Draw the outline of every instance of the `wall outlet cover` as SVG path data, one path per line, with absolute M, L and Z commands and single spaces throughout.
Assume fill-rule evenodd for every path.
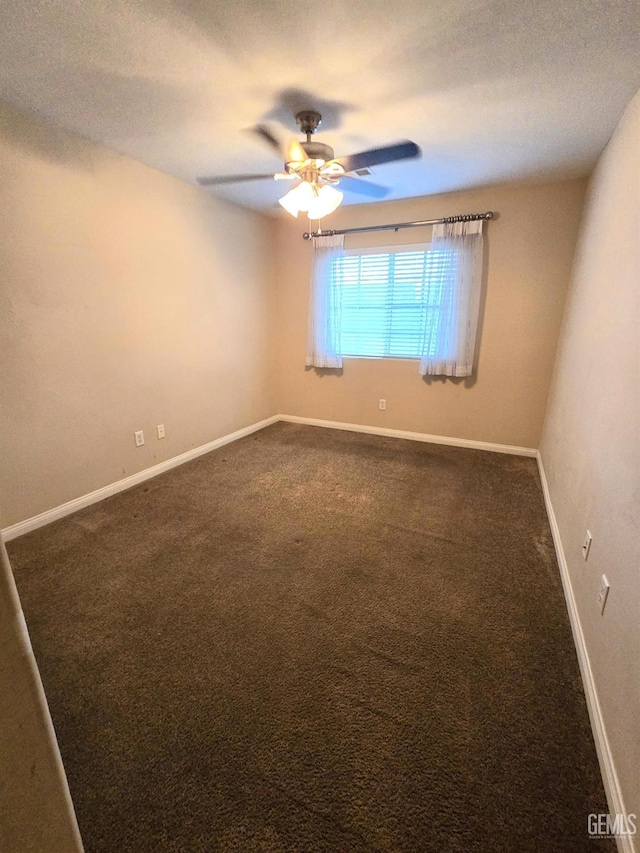
M 600 609 L 601 614 L 603 614 L 607 600 L 610 588 L 610 585 L 606 576 L 603 574 L 601 578 L 600 587 L 598 597 L 598 601 Z

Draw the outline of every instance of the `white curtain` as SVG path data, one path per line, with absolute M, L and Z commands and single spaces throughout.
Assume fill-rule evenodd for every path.
M 423 375 L 468 376 L 472 374 L 480 300 L 482 273 L 483 237 L 482 232 L 483 220 L 434 225 L 430 249 L 442 253 L 442 296 L 441 309 L 434 323 L 426 323 L 419 372 Z
M 321 368 L 342 368 L 342 359 L 339 352 L 341 305 L 341 295 L 340 288 L 331 273 L 332 261 L 344 254 L 344 235 L 322 236 L 313 238 L 313 255 L 311 277 L 306 365 Z

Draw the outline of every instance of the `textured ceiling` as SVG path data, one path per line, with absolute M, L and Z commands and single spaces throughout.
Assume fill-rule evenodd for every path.
M 325 118 L 317 136 L 343 155 L 409 137 L 423 148 L 423 159 L 374 168 L 375 180 L 392 188 L 389 199 L 423 195 L 516 179 L 533 180 L 586 174 L 594 164 L 632 95 L 640 86 L 640 0 L 438 0 L 350 0 L 309 3 L 282 0 L 112 0 L 3 0 L 0 36 L 0 98 L 184 180 L 194 182 L 196 176 L 276 171 L 282 163 L 249 129 L 259 121 L 277 121 L 295 133 L 294 113 L 301 108 L 318 108 Z M 288 187 L 268 181 L 219 187 L 215 192 L 248 207 L 270 208 Z M 347 202 L 366 200 L 348 193 Z

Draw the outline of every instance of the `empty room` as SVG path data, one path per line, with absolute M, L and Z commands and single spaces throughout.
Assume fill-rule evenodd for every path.
M 9 0 L 3 5 L 0 49 L 0 850 L 7 853 L 513 853 L 640 852 L 640 334 L 640 3 L 485 0 L 302 3 L 213 0 Z

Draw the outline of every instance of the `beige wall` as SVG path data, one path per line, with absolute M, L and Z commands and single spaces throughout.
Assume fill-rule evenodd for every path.
M 119 155 L 0 108 L 0 442 L 0 526 L 6 527 L 276 413 L 277 408 L 271 351 L 273 297 L 270 265 L 273 223 L 265 216 L 249 213 Z M 144 428 L 146 445 L 135 448 L 133 432 Z M 166 438 L 158 442 L 154 426 L 166 426 Z
M 586 182 L 581 180 L 534 186 L 499 186 L 470 192 L 339 209 L 326 223 L 327 228 L 342 228 L 434 218 L 456 214 L 495 210 L 500 216 L 486 226 L 485 252 L 487 271 L 477 371 L 472 381 L 420 378 L 416 361 L 345 359 L 342 375 L 304 369 L 311 245 L 300 236 L 309 227 L 306 220 L 281 219 L 278 224 L 277 280 L 278 284 L 278 365 L 280 412 L 289 414 L 528 447 L 538 446 Z M 402 231 L 347 236 L 345 247 L 415 243 L 428 237 L 428 229 L 407 229 Z M 387 398 L 387 412 L 378 411 L 378 398 Z
M 10 853 L 26 853 L 30 851 L 46 851 L 50 853 L 73 853 L 83 850 L 56 741 L 4 546 L 0 540 L 0 798 L 2 818 L 0 822 L 0 850 Z
M 541 453 L 604 719 L 627 810 L 640 816 L 640 532 L 640 138 L 640 92 L 627 111 L 599 163 L 590 184 L 543 435 Z M 599 579 L 605 572 L 612 586 L 604 615 L 600 614 L 597 602 Z M 581 547 L 587 528 L 594 537 L 586 565 L 581 555 Z
M 477 372 L 472 381 L 423 381 L 413 361 L 348 359 L 342 375 L 304 370 L 310 247 L 301 237 L 306 221 L 273 220 L 241 210 L 122 157 L 1 108 L 0 117 L 0 525 L 7 526 L 196 447 L 277 412 L 529 447 L 538 447 L 585 189 L 584 180 L 533 186 L 502 186 L 451 195 L 341 209 L 326 226 L 351 227 L 493 209 L 500 215 L 486 229 L 486 277 Z M 637 569 L 638 459 L 638 151 L 640 108 L 637 99 L 594 177 L 543 444 L 543 454 L 613 747 L 629 805 L 639 811 L 637 767 L 640 759 L 633 712 L 639 705 L 637 666 L 639 657 Z M 32 664 L 21 645 L 16 621 L 3 615 L 0 641 L 16 696 L 33 692 L 27 741 L 43 758 L 42 787 L 31 787 L 24 814 L 48 798 L 60 815 L 60 849 L 73 850 L 73 820 L 64 810 L 66 793 Z M 410 230 L 348 239 L 347 246 L 415 242 L 422 234 Z M 596 611 L 597 577 L 606 570 L 613 584 L 605 618 Z M 587 525 L 595 535 L 588 571 L 579 561 L 579 547 Z M 2 763 L 17 782 L 31 754 L 27 748 L 22 762 L 16 751 Z M 0 729 L 16 720 L 15 706 L 0 706 Z M 145 429 L 146 445 L 136 449 L 132 437 L 135 429 Z M 11 599 L 10 575 L 5 573 L 1 592 Z M 155 439 L 157 423 L 166 425 L 167 439 Z M 380 396 L 389 401 L 386 413 L 376 408 Z

